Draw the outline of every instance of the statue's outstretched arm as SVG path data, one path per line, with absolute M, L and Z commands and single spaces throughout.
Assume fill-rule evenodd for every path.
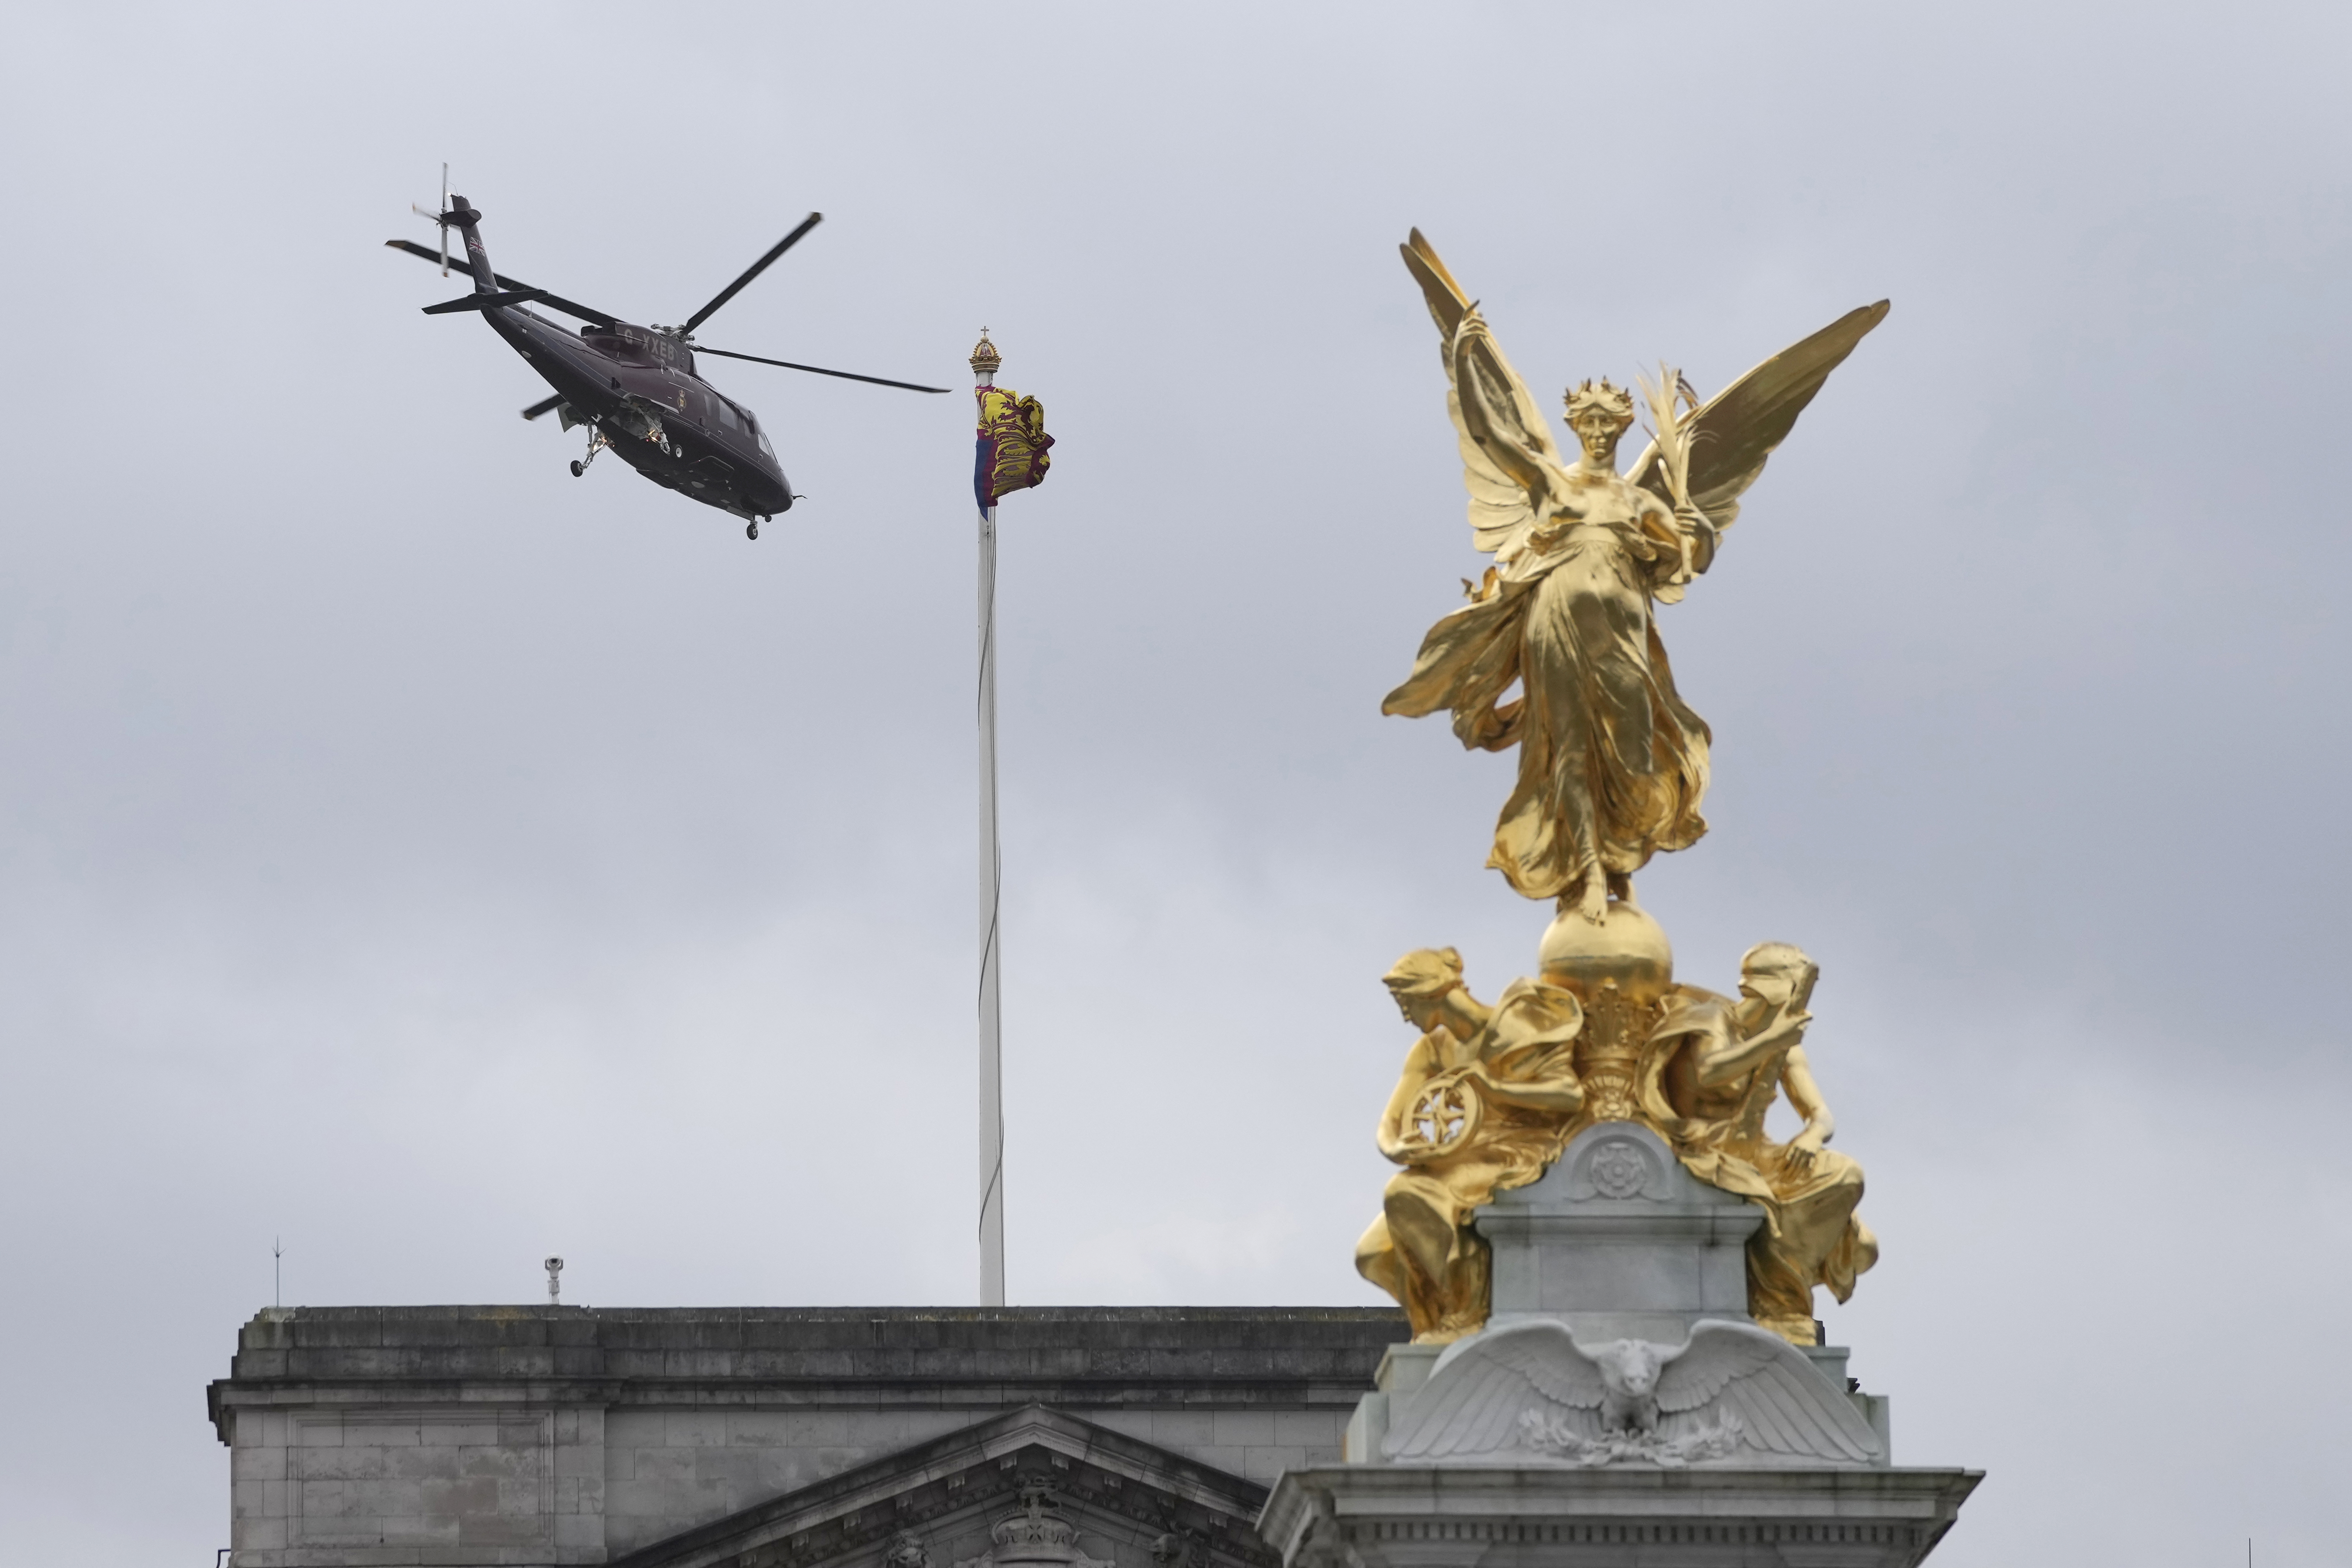
M 1403 1138 L 1405 1119 L 1437 1068 L 1436 1056 L 1426 1036 L 1412 1047 L 1401 1073 L 1400 1079 L 1384 1111 L 1376 1134 L 1376 1143 L 1384 1157 L 1402 1165 L 1412 1163 Z
M 1700 1055 L 1697 1065 L 1700 1084 L 1712 1089 L 1738 1079 L 1777 1054 L 1797 1048 L 1812 1015 L 1801 1011 L 1784 1011 L 1756 1033 L 1743 1037 L 1730 1032 L 1709 1039 Z
M 1504 355 L 1473 301 L 1416 228 L 1401 248 L 1404 261 L 1423 290 L 1441 336 L 1443 357 L 1449 383 L 1448 412 L 1455 426 L 1469 499 L 1468 517 L 1475 547 L 1485 552 L 1506 552 L 1515 539 L 1541 520 L 1565 482 L 1566 471 L 1554 437 L 1538 405 Z

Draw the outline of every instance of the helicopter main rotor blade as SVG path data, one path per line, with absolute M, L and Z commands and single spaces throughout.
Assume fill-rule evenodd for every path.
M 691 352 L 698 355 L 709 354 L 882 385 L 926 393 L 945 394 L 952 389 L 908 383 L 711 348 L 695 344 Z
M 803 221 L 737 279 L 687 321 L 679 330 L 688 334 L 726 303 L 823 220 L 822 213 L 812 212 Z
M 617 317 L 531 288 L 513 279 L 494 273 L 494 279 L 500 289 L 511 292 L 529 292 L 537 296 L 537 301 L 562 312 L 608 329 L 617 325 Z M 439 252 L 409 240 L 393 239 L 385 242 L 387 247 L 400 250 L 437 265 L 441 263 Z
M 565 399 L 559 394 L 546 398 L 540 402 L 521 410 L 521 417 L 527 421 L 535 420 L 558 407 Z
M 467 311 L 480 311 L 509 306 L 543 301 L 545 291 L 530 289 L 519 290 L 488 294 L 477 293 L 422 308 L 423 313 L 436 314 Z

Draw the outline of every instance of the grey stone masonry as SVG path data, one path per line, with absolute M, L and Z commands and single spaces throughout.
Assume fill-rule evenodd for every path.
M 1462 1564 L 1533 1568 L 1916 1568 L 1948 1531 L 1981 1473 L 1954 1469 L 1738 1470 L 1561 1465 L 1549 1468 L 1348 1466 L 1292 1471 L 1279 1480 L 1259 1521 L 1259 1531 L 1291 1568 L 1446 1568 Z
M 1748 1321 L 1746 1243 L 1764 1221 L 1763 1210 L 1738 1194 L 1707 1185 L 1690 1175 L 1657 1134 L 1635 1123 L 1601 1123 L 1580 1133 L 1538 1181 L 1499 1195 L 1476 1213 L 1476 1226 L 1493 1246 L 1493 1324 L 1497 1327 L 1534 1318 L 1557 1318 L 1592 1342 L 1629 1335 L 1679 1343 L 1701 1318 Z
M 1448 1345 L 1401 1344 L 1387 1354 L 1347 1434 L 1343 1463 L 1297 1465 L 1276 1480 L 1257 1528 L 1286 1568 L 1914 1568 L 1953 1525 L 1980 1472 L 1894 1465 L 1885 1398 L 1858 1389 L 1843 1347 L 1797 1347 L 1755 1324 L 1746 1310 L 1745 1242 L 1765 1218 L 1761 1207 L 1696 1181 L 1656 1133 L 1632 1122 L 1603 1122 L 1579 1132 L 1538 1181 L 1498 1196 L 1475 1217 L 1492 1247 L 1492 1320 Z
M 1048 1406 L 1263 1488 L 1285 1469 L 1337 1461 L 1348 1417 L 1387 1348 L 1406 1336 L 1400 1314 L 1386 1309 L 603 1309 L 533 1306 L 267 1309 L 243 1328 L 229 1376 L 210 1385 L 209 1414 L 232 1455 L 232 1568 L 513 1568 L 609 1563 L 849 1470 L 1028 1405 Z

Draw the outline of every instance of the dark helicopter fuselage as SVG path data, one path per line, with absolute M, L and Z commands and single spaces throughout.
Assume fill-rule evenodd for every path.
M 479 233 L 480 212 L 446 188 L 441 210 L 428 216 L 443 229 L 440 251 L 398 238 L 386 245 L 449 270 L 448 230 L 460 233 L 474 292 L 423 308 L 427 316 L 476 311 L 543 377 L 555 394 L 520 411 L 526 421 L 560 411 L 564 427 L 591 426 L 588 452 L 570 466 L 577 478 L 602 450 L 613 450 L 639 474 L 670 489 L 746 520 L 746 536 L 757 540 L 761 521 L 790 510 L 794 498 L 759 418 L 698 376 L 694 331 L 823 221 L 814 212 L 716 296 L 676 327 L 640 326 L 493 271 Z M 702 345 L 703 354 L 920 393 L 945 395 L 948 389 Z M 535 303 L 588 322 L 575 333 L 529 308 Z
M 793 500 L 786 478 L 755 415 L 698 377 L 691 346 L 667 333 L 621 321 L 584 326 L 575 334 L 520 304 L 482 310 L 490 328 L 518 352 L 563 400 L 558 410 L 566 427 L 584 424 L 597 426 L 610 449 L 640 474 L 679 493 L 750 521 L 785 512 Z
M 492 329 L 537 370 L 562 400 L 555 405 L 566 428 L 587 424 L 599 432 L 590 459 L 601 445 L 653 481 L 746 520 L 755 539 L 759 519 L 788 510 L 793 498 L 772 447 L 751 412 L 718 392 L 698 375 L 691 346 L 681 336 L 628 323 L 600 311 L 554 301 L 590 321 L 575 334 L 528 309 L 529 302 L 553 296 L 530 288 L 502 291 L 478 230 L 479 216 L 460 195 L 443 220 L 460 231 L 476 290 L 472 297 L 430 308 L 428 313 L 477 309 Z

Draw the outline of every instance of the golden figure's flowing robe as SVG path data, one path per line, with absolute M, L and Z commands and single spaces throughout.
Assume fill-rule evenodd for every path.
M 1517 781 L 1500 814 L 1489 862 L 1528 898 L 1556 898 L 1574 889 L 1588 864 L 1622 877 L 1641 869 L 1655 852 L 1685 848 L 1706 831 L 1698 809 L 1707 784 L 1709 730 L 1679 696 L 1652 614 L 1652 596 L 1683 570 L 1686 547 L 1674 514 L 1647 491 L 1614 478 L 1577 492 L 1584 514 L 1560 513 L 1496 574 L 1486 597 L 1441 619 L 1425 637 L 1411 677 L 1384 700 L 1382 712 L 1417 717 L 1448 708 L 1464 745 L 1491 750 L 1519 747 Z M 1525 688 L 1517 700 L 1499 703 L 1514 681 Z
M 1772 1142 L 1764 1132 L 1765 1118 L 1779 1091 L 1782 1058 L 1777 1057 L 1727 1083 L 1709 1089 L 1670 1090 L 1676 1057 L 1735 1040 L 1739 1030 L 1733 1002 L 1694 987 L 1683 987 L 1656 1028 L 1641 1089 L 1645 1110 L 1694 1175 L 1717 1187 L 1746 1196 L 1764 1210 L 1765 1219 L 1748 1247 L 1749 1313 L 1759 1323 L 1802 1345 L 1815 1342 L 1812 1289 L 1825 1285 L 1841 1303 L 1850 1299 L 1857 1277 L 1878 1260 L 1878 1242 L 1855 1212 L 1864 1188 L 1860 1164 L 1832 1149 L 1819 1149 L 1806 1164 L 1790 1160 L 1789 1145 Z
M 1505 990 L 1485 1028 L 1465 1043 L 1443 1027 L 1423 1037 L 1411 1050 L 1382 1123 L 1382 1143 L 1396 1144 L 1414 1100 L 1434 1081 L 1463 1078 L 1484 1103 L 1477 1125 L 1457 1147 L 1415 1158 L 1388 1184 L 1382 1208 L 1357 1245 L 1357 1269 L 1404 1305 L 1417 1343 L 1446 1342 L 1481 1328 L 1488 1316 L 1490 1255 L 1487 1243 L 1470 1226 L 1472 1215 L 1499 1192 L 1530 1184 L 1558 1157 L 1582 1099 L 1572 1067 L 1573 1042 L 1583 1016 L 1574 994 L 1560 988 L 1522 978 Z
M 1687 847 L 1706 832 L 1699 807 L 1708 779 L 1708 729 L 1678 697 L 1651 607 L 1680 599 L 1691 580 L 1710 568 L 1720 535 L 1738 519 L 1741 498 L 1831 373 L 1887 313 L 1885 301 L 1858 309 L 1769 359 L 1657 433 L 1686 459 L 1677 471 L 1657 440 L 1622 475 L 1565 461 L 1549 424 L 1467 294 L 1417 229 L 1402 250 L 1438 329 L 1475 547 L 1496 558 L 1475 603 L 1440 620 L 1425 637 L 1411 677 L 1386 699 L 1383 712 L 1420 717 L 1448 708 L 1465 746 L 1521 749 L 1517 783 L 1499 818 L 1491 861 L 1528 898 L 1560 897 L 1577 889 L 1589 868 L 1622 879 L 1657 853 Z M 1514 680 L 1525 687 L 1520 700 L 1500 700 Z

